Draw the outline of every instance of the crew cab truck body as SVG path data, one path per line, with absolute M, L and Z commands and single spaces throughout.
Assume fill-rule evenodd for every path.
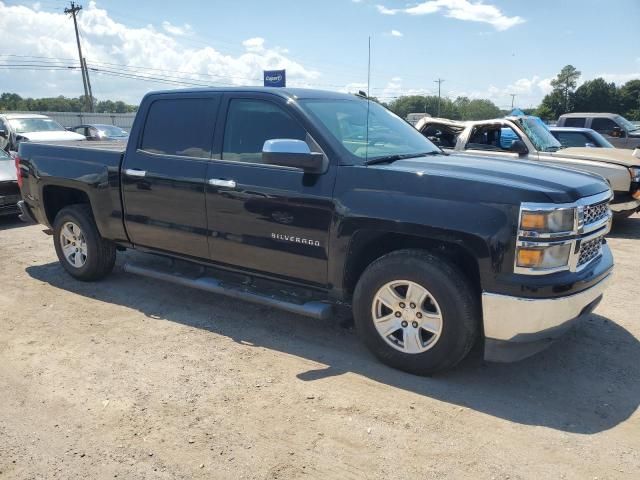
M 626 149 L 631 149 L 640 148 L 640 127 L 634 124 L 620 115 L 609 113 L 576 113 L 565 114 L 560 116 L 557 123 L 557 127 L 580 127 L 589 128 L 598 132 L 617 148 Z
M 539 118 L 530 116 L 509 116 L 504 118 L 488 120 L 464 122 L 444 119 L 429 118 L 421 120 L 415 127 L 424 135 L 446 151 L 479 157 L 484 156 L 508 159 L 523 159 L 535 161 L 547 165 L 552 165 L 575 169 L 600 175 L 606 179 L 614 192 L 614 196 L 610 207 L 617 217 L 628 217 L 640 209 L 640 160 L 627 150 L 612 148 L 601 148 L 577 147 L 565 148 L 552 134 Z
M 610 227 L 610 187 L 598 176 L 496 158 L 478 159 L 466 156 L 447 156 L 404 121 L 377 104 L 355 96 L 309 90 L 240 88 L 149 93 L 142 101 L 125 150 L 117 144 L 95 142 L 81 146 L 21 144 L 17 163 L 24 201 L 20 204 L 24 217 L 50 227 L 61 265 L 79 280 L 97 280 L 112 271 L 117 249 L 132 248 L 172 258 L 173 267 L 126 263 L 125 270 L 319 318 L 329 317 L 336 305 L 351 307 L 359 334 L 367 346 L 385 363 L 420 375 L 450 368 L 464 357 L 479 336 L 484 341 L 487 360 L 511 361 L 537 352 L 599 302 L 614 264 L 604 237 Z

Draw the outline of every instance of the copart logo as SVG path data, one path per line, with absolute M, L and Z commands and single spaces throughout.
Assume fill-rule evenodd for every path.
M 267 81 L 272 82 L 280 82 L 282 79 L 282 74 L 277 74 L 279 75 L 266 75 L 265 78 Z
M 302 244 L 320 247 L 320 242 L 316 240 L 304 238 L 282 234 L 272 233 L 271 235 L 272 239 L 274 239 L 289 242 Z

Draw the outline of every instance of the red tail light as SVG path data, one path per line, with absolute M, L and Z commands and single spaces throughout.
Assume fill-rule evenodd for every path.
M 22 188 L 23 183 L 22 172 L 21 174 L 20 163 L 20 159 L 16 154 L 14 162 L 15 161 L 16 172 L 17 182 L 19 187 Z

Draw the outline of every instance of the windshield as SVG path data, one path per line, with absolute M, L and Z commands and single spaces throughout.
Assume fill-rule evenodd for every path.
M 351 100 L 331 99 L 309 99 L 300 101 L 302 108 L 319 121 L 329 132 L 349 153 L 361 159 L 373 159 L 399 155 L 403 156 L 420 155 L 432 152 L 441 152 L 438 148 L 410 125 L 396 115 L 374 101 L 369 102 L 355 98 Z M 367 132 L 367 103 L 369 103 L 369 119 Z
M 557 150 L 563 148 L 561 144 L 552 134 L 546 125 L 545 125 L 539 117 L 527 116 L 529 117 L 522 117 L 517 119 L 517 122 L 522 128 L 529 139 L 534 145 L 538 151 L 548 152 Z
M 63 131 L 65 130 L 60 124 L 49 118 L 15 118 L 13 119 L 9 119 L 8 121 L 12 128 L 19 134 L 32 132 L 55 131 Z
M 640 130 L 640 127 L 639 127 L 631 122 L 625 118 L 621 116 L 616 116 L 616 120 L 618 124 L 622 126 L 627 132 L 638 130 Z
M 124 137 L 129 135 L 127 131 L 116 126 L 106 125 L 96 125 L 96 127 L 102 136 L 113 137 Z

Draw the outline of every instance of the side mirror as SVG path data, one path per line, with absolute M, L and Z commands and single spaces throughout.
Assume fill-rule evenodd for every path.
M 528 149 L 522 140 L 518 139 L 516 139 L 511 143 L 510 150 L 511 151 L 520 155 L 525 155 L 528 153 Z
M 327 167 L 327 162 L 323 154 L 312 152 L 306 142 L 294 139 L 274 139 L 265 141 L 262 152 L 262 159 L 263 163 L 268 164 L 298 168 L 307 173 L 311 173 L 320 174 L 325 172 Z
M 621 128 L 616 126 L 617 127 L 614 127 L 610 133 L 610 135 L 611 137 L 620 138 L 624 136 L 624 132 Z

